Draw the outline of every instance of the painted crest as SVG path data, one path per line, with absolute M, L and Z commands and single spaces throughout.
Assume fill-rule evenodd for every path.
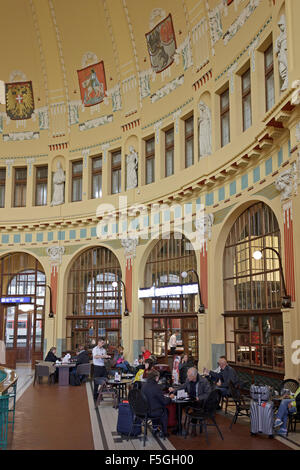
M 92 106 L 98 104 L 104 100 L 106 89 L 106 80 L 105 75 L 104 64 L 102 60 L 100 63 L 94 64 L 77 71 L 78 75 L 82 103 L 87 107 Z
M 6 112 L 8 117 L 13 120 L 22 120 L 29 119 L 34 111 L 34 103 L 32 85 L 32 81 L 26 82 L 5 83 L 6 108 Z
M 150 57 L 151 64 L 154 71 L 158 73 L 163 71 L 173 63 L 176 49 L 176 42 L 173 25 L 171 14 L 169 14 L 166 18 L 159 23 L 148 33 L 146 35 L 147 44 Z

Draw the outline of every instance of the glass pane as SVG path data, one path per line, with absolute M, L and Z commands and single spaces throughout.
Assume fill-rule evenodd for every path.
M 5 207 L 5 185 L 0 185 L 0 206 L 1 208 Z
M 120 170 L 114 170 L 112 174 L 112 192 L 113 194 L 120 193 L 121 191 L 121 174 Z
M 150 183 L 154 182 L 154 158 L 148 158 L 146 161 L 146 184 L 150 184 Z
M 221 111 L 222 111 L 229 107 L 229 90 L 226 90 L 225 92 L 221 94 Z
M 115 165 L 119 165 L 121 162 L 121 153 L 114 153 L 116 154 L 112 154 L 112 164 Z
M 36 205 L 46 205 L 47 203 L 47 183 L 38 183 L 36 187 Z
M 95 158 L 92 160 L 93 166 L 93 170 L 102 169 L 102 158 Z
M 190 140 L 186 141 L 186 167 L 193 165 L 194 161 L 194 152 L 193 139 L 188 139 Z
M 222 146 L 224 146 L 228 144 L 230 140 L 230 136 L 229 119 L 229 114 L 228 112 L 221 116 L 222 140 Z
M 282 316 L 280 315 L 276 316 L 272 316 L 271 318 L 272 330 L 278 330 L 283 331 L 283 325 Z
M 153 351 L 154 355 L 159 356 L 165 356 L 166 354 L 165 335 L 165 333 L 163 332 L 155 332 L 157 331 L 153 332 Z
M 48 175 L 48 167 L 46 166 L 42 166 L 44 167 L 37 167 L 36 170 L 36 175 L 37 179 L 47 179 Z
M 236 334 L 236 362 L 245 364 L 250 362 L 250 352 L 249 339 L 249 335 L 247 334 Z
M 82 174 L 82 161 L 78 162 L 74 162 L 72 166 L 73 174 L 74 175 L 78 175 Z
M 171 175 L 174 173 L 173 162 L 173 150 L 170 150 L 166 152 L 166 177 Z
M 174 144 L 174 129 L 170 129 L 172 130 L 166 132 L 165 135 L 165 137 L 166 141 L 165 139 L 166 146 L 169 146 Z
M 273 363 L 272 356 L 272 348 L 264 347 L 262 347 L 262 367 L 272 367 Z
M 193 133 L 194 123 L 193 117 L 190 118 L 185 121 L 185 130 L 186 134 L 190 134 Z
M 7 307 L 6 312 L 6 323 L 5 338 L 5 342 L 6 348 L 11 348 L 13 347 L 14 339 L 14 323 L 15 311 L 15 307 Z
M 274 367 L 280 369 L 284 369 L 284 355 L 283 336 L 281 335 L 275 335 L 277 336 L 273 336 L 273 341 L 274 361 Z
M 83 179 L 79 178 L 72 181 L 72 188 L 73 202 L 77 201 L 81 201 L 82 197 L 82 180 Z
M 266 99 L 267 111 L 273 107 L 275 103 L 275 99 L 274 80 L 274 74 L 271 74 L 266 80 Z
M 250 83 L 251 85 L 250 78 L 250 68 L 248 71 L 243 74 L 242 79 L 242 91 L 245 92 L 250 88 Z
M 93 175 L 93 181 L 92 179 L 93 189 L 92 197 L 94 198 L 98 198 L 102 197 L 102 175 L 101 173 L 99 174 Z
M 251 105 L 251 96 L 250 94 L 248 95 L 243 100 L 243 119 L 244 131 L 248 129 L 252 124 Z
M 245 316 L 246 317 L 240 316 L 235 318 L 235 329 L 240 330 L 246 329 L 247 331 L 249 328 L 249 317 Z
M 149 154 L 147 155 L 154 153 L 155 149 L 155 142 L 154 137 L 153 139 L 147 140 L 146 143 L 146 154 Z
M 17 334 L 17 347 L 19 348 L 23 348 L 27 347 L 27 341 L 28 329 L 27 329 L 29 325 L 28 318 L 27 314 L 20 314 L 18 315 Z

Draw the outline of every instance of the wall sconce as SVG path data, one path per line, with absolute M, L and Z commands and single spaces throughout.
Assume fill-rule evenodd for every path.
M 54 318 L 54 315 L 52 303 L 52 290 L 50 286 L 48 285 L 45 286 L 48 287 L 50 292 L 50 309 L 48 317 L 50 318 Z
M 205 307 L 202 301 L 202 297 L 201 294 L 199 277 L 197 271 L 192 268 L 187 271 L 183 271 L 181 274 L 182 279 L 183 278 L 186 278 L 189 272 L 193 272 L 195 275 L 197 280 L 199 297 L 200 303 L 198 310 L 199 315 L 200 314 L 204 314 L 205 312 Z
M 124 280 L 118 279 L 118 281 L 116 281 L 112 282 L 112 286 L 115 288 L 119 286 L 118 285 L 120 282 L 123 286 L 124 290 L 124 297 L 125 305 L 124 316 L 129 316 L 129 311 L 127 306 L 126 291 L 126 287 L 123 281 Z
M 284 290 L 284 294 L 285 295 L 281 296 L 282 302 L 282 307 L 285 308 L 291 308 L 291 296 L 287 294 L 286 286 L 283 271 L 281 257 L 278 251 L 271 247 L 265 247 L 260 250 L 255 251 L 253 254 L 253 258 L 256 260 L 260 260 L 263 256 L 262 252 L 267 249 L 271 250 L 272 251 L 277 255 L 279 262 L 280 273 L 282 281 L 282 285 Z

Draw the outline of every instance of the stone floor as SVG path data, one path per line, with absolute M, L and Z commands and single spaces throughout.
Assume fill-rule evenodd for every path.
M 48 385 L 45 378 L 43 383 L 33 385 L 33 371 L 26 365 L 18 365 L 17 372 L 19 378 L 18 382 L 15 427 L 14 434 L 9 430 L 8 443 L 8 449 L 17 450 L 36 450 L 40 449 L 49 450 L 59 449 L 70 450 L 144 450 L 141 436 L 128 441 L 120 436 L 116 431 L 118 412 L 112 408 L 111 403 L 103 403 L 95 409 L 92 390 L 92 384 L 88 382 L 80 387 L 60 386 L 56 384 Z M 165 440 L 154 438 L 149 431 L 146 443 L 146 450 L 162 451 L 167 450 L 240 450 L 244 449 L 259 450 L 300 450 L 300 429 L 299 425 L 296 433 L 290 433 L 287 438 L 276 437 L 275 439 L 269 439 L 265 436 L 250 437 L 250 423 L 249 418 L 240 418 L 230 431 L 229 427 L 232 417 L 233 408 L 230 407 L 226 416 L 223 411 L 217 412 L 217 422 L 224 437 L 223 442 L 214 427 L 208 428 L 209 444 L 207 444 L 204 435 L 190 436 L 186 438 L 172 434 L 170 428 L 170 437 Z

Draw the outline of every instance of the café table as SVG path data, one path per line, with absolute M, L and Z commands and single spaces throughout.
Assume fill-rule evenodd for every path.
M 117 388 L 119 402 L 122 399 L 127 398 L 127 385 L 132 383 L 132 379 L 122 379 L 119 381 L 115 381 L 114 379 L 110 379 L 107 381 L 107 385 L 108 384 L 116 388 Z
M 70 368 L 72 368 L 76 366 L 76 365 L 75 361 L 74 363 L 70 362 L 72 363 L 56 363 L 54 364 L 55 366 L 58 370 L 58 385 L 63 386 L 69 385 L 69 372 Z
M 191 398 L 185 398 L 179 399 L 175 398 L 171 400 L 176 406 L 176 413 L 178 424 L 176 432 L 177 435 L 183 435 L 182 422 L 182 411 L 186 406 L 190 406 L 195 403 L 195 400 Z

